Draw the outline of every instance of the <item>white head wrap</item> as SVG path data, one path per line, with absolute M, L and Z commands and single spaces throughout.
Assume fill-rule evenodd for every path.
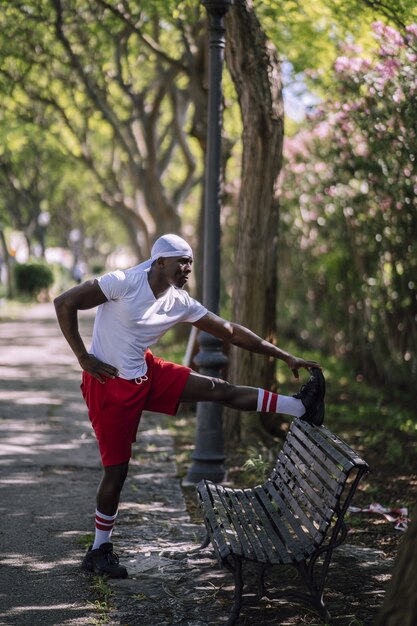
M 149 269 L 154 261 L 161 257 L 180 257 L 184 256 L 192 258 L 193 254 L 192 249 L 186 241 L 180 237 L 174 234 L 165 234 L 156 240 L 151 250 L 151 258 L 140 264 L 138 268 L 145 270 Z

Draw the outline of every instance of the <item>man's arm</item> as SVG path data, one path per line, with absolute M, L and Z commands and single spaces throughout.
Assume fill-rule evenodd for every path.
M 79 332 L 78 323 L 78 310 L 85 310 L 93 308 L 108 301 L 100 288 L 97 280 L 91 280 L 72 288 L 55 298 L 54 303 L 59 325 L 66 339 L 78 360 L 81 367 L 102 383 L 104 383 L 102 376 L 114 378 L 118 374 L 117 369 L 110 365 L 102 362 L 91 354 L 89 354 Z
M 223 319 L 215 314 L 209 312 L 194 324 L 198 329 L 207 332 L 220 338 L 236 346 L 249 351 L 267 356 L 271 356 L 277 359 L 283 360 L 292 371 L 297 380 L 299 376 L 298 372 L 299 368 L 319 367 L 316 361 L 308 361 L 294 356 L 258 336 L 250 330 L 243 326 Z

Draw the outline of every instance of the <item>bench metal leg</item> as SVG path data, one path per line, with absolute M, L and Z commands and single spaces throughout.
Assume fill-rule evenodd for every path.
M 230 612 L 228 621 L 226 622 L 226 626 L 232 626 L 237 620 L 241 611 L 242 603 L 243 580 L 242 575 L 242 562 L 240 558 L 234 558 L 234 563 L 233 567 L 230 563 L 224 563 L 225 567 L 233 572 L 235 581 L 234 598 L 234 602 L 232 608 Z
M 200 546 L 189 551 L 189 554 L 192 554 L 196 553 L 205 548 L 209 545 L 211 541 L 209 533 L 207 532 L 205 537 L 203 541 Z
M 259 570 L 257 580 L 257 584 L 258 594 L 256 598 L 256 600 L 258 600 L 264 597 L 268 597 L 268 591 L 265 584 L 265 573 L 269 566 L 268 564 L 262 564 Z
M 201 550 L 205 548 L 209 545 L 211 541 L 209 533 L 207 532 L 205 537 L 202 543 L 199 547 L 198 550 Z
M 305 562 L 301 562 L 296 565 L 297 569 L 301 575 L 305 582 L 309 591 L 309 596 L 305 598 L 314 606 L 322 618 L 327 623 L 331 623 L 331 616 L 323 600 L 323 589 L 318 587 L 314 579 L 313 570 L 307 566 Z M 299 594 L 300 599 L 304 594 Z

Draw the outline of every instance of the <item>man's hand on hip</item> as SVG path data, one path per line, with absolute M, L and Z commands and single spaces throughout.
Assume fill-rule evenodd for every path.
M 109 364 L 105 363 L 101 361 L 91 354 L 86 354 L 79 358 L 79 363 L 83 370 L 87 372 L 101 383 L 105 382 L 102 376 L 109 378 L 114 378 L 118 376 L 118 369 Z

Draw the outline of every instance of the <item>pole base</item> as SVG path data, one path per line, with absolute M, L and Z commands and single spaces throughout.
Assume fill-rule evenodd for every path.
M 194 461 L 193 465 L 189 469 L 186 477 L 182 481 L 181 483 L 183 487 L 195 487 L 201 480 L 205 479 L 210 480 L 215 483 L 221 483 L 225 478 L 226 474 L 226 470 L 223 464 L 222 464 L 217 461 L 214 464 L 207 461 Z

